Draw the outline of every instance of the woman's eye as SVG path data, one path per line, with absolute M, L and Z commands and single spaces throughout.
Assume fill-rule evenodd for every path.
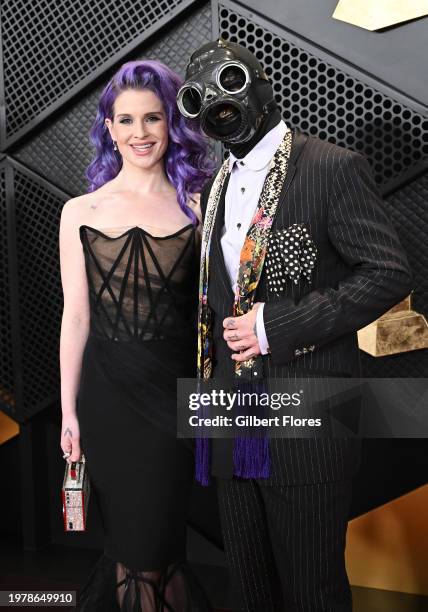
M 129 118 L 122 118 L 120 121 L 121 124 L 129 124 L 131 121 L 131 119 Z
M 155 122 L 161 119 L 157 116 L 150 116 L 145 119 L 149 122 Z

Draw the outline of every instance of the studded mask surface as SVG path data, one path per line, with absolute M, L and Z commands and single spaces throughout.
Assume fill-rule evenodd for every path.
M 185 117 L 199 120 L 202 129 L 207 136 L 228 144 L 241 143 L 249 141 L 257 130 L 262 120 L 271 110 L 276 108 L 272 88 L 263 69 L 255 56 L 243 46 L 220 39 L 203 46 L 192 54 L 186 70 L 186 79 L 177 96 L 177 103 L 180 111 Z

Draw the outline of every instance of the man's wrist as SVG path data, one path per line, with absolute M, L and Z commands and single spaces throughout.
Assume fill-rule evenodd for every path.
M 265 330 L 263 314 L 265 303 L 260 303 L 256 315 L 256 332 L 261 353 L 262 354 L 266 354 L 270 352 L 267 338 Z

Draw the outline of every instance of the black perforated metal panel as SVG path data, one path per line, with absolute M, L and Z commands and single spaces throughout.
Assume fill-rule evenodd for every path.
M 191 0 L 80 0 L 76 2 L 69 0 L 2 0 L 0 14 L 3 44 L 4 84 L 6 112 L 6 141 L 11 142 L 14 136 L 21 134 L 35 121 L 53 109 L 58 101 L 77 90 L 97 74 L 156 31 L 164 22 L 170 19 L 180 10 L 191 4 Z
M 51 121 L 41 133 L 33 137 L 16 151 L 15 157 L 69 193 L 75 195 L 85 192 L 87 187 L 84 177 L 84 172 L 91 159 L 92 152 L 88 138 L 88 133 L 95 116 L 95 111 L 102 86 L 98 86 L 57 118 Z M 150 46 L 126 59 L 141 59 L 145 58 L 158 59 L 183 76 L 186 65 L 193 50 L 211 39 L 211 9 L 209 4 L 197 10 L 187 17 L 181 20 L 168 32 Z M 106 83 L 110 74 L 105 77 Z
M 60 280 L 58 241 L 58 230 L 60 214 L 64 200 L 47 186 L 39 183 L 35 177 L 29 176 L 23 171 L 15 170 L 14 174 L 16 227 L 16 246 L 18 257 L 20 330 L 21 342 L 19 349 L 21 356 L 23 387 L 23 396 L 22 416 L 28 416 L 35 413 L 53 401 L 58 396 L 59 382 L 58 358 L 60 323 L 62 311 L 62 296 Z
M 10 292 L 11 288 L 9 272 L 9 257 L 8 252 L 7 225 L 6 193 L 5 168 L 0 166 L 0 408 L 12 415 L 14 408 L 14 386 L 12 360 L 12 347 L 11 328 L 10 305 Z
M 377 86 L 367 83 L 363 76 L 351 76 L 349 69 L 334 57 L 327 58 L 316 48 L 278 28 L 231 2 L 219 2 L 218 7 L 218 22 L 219 34 L 224 38 L 244 45 L 259 58 L 272 82 L 283 116 L 289 125 L 299 128 L 304 132 L 365 154 L 371 163 L 378 183 L 385 184 L 428 155 L 428 117 L 412 107 L 409 99 L 407 104 L 388 94 L 380 82 Z

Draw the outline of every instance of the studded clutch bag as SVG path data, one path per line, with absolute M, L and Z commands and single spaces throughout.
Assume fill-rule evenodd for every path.
M 79 531 L 85 531 L 87 514 L 90 492 L 90 484 L 84 455 L 82 455 L 81 461 L 68 463 L 66 465 L 62 489 L 62 508 L 63 512 L 64 528 L 66 532 Z

